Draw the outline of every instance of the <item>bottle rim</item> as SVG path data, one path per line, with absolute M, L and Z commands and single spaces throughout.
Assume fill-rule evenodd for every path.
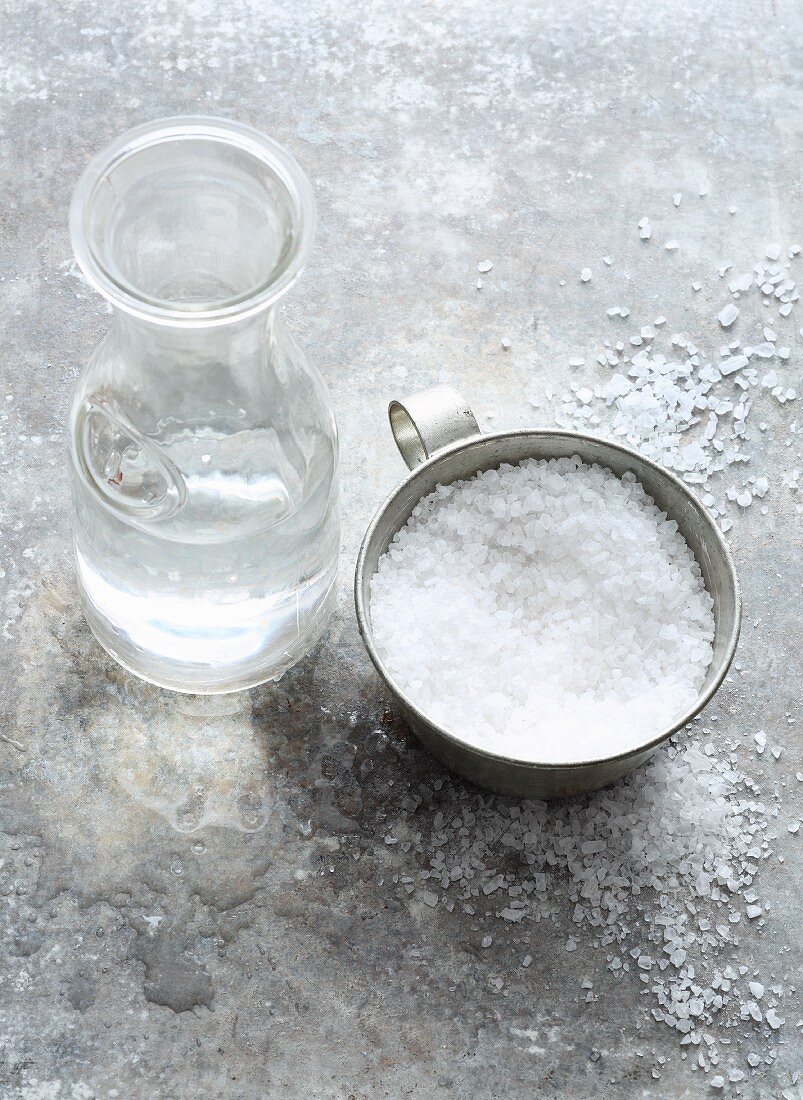
M 314 238 L 316 214 L 314 194 L 309 179 L 291 154 L 278 143 L 250 126 L 231 120 L 206 116 L 178 116 L 158 120 L 135 127 L 121 134 L 90 161 L 75 186 L 69 210 L 70 235 L 74 255 L 87 281 L 114 306 L 143 319 L 167 325 L 205 327 L 231 323 L 251 316 L 271 306 L 295 283 L 304 268 Z M 292 202 L 295 233 L 292 247 L 279 265 L 272 269 L 261 283 L 243 293 L 196 308 L 151 296 L 111 271 L 93 246 L 88 226 L 98 188 L 124 160 L 152 146 L 183 141 L 189 139 L 202 139 L 230 145 L 262 162 L 282 181 Z

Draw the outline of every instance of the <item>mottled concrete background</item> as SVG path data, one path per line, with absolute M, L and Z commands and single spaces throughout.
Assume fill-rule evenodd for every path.
M 385 427 L 388 398 L 448 379 L 497 425 L 553 422 L 548 386 L 559 392 L 570 379 L 569 357 L 586 357 L 585 380 L 596 378 L 593 356 L 614 330 L 604 310 L 623 301 L 640 324 L 663 312 L 675 327 L 712 332 L 711 317 L 724 303 L 715 268 L 730 260 L 749 268 L 768 240 L 800 236 L 801 6 L 793 0 L 637 0 L 279 3 L 269 0 L 119 3 L 6 0 L 0 11 L 0 423 L 1 583 L 0 898 L 7 913 L 0 962 L 0 1094 L 28 1099 L 108 1097 L 653 1097 L 709 1095 L 710 1083 L 679 1058 L 678 1038 L 651 1018 L 636 975 L 613 979 L 599 950 L 564 951 L 566 926 L 513 927 L 481 953 L 471 916 L 426 908 L 391 878 L 418 870 L 383 841 L 419 784 L 431 793 L 416 812 L 424 825 L 459 798 L 461 783 L 450 781 L 394 720 L 357 636 L 348 589 L 359 539 L 373 509 L 404 471 Z M 74 275 L 65 218 L 71 189 L 87 158 L 129 125 L 178 112 L 217 113 L 254 124 L 287 145 L 310 174 L 317 192 L 321 227 L 307 275 L 286 303 L 289 324 L 330 381 L 341 430 L 345 511 L 341 608 L 323 647 L 276 686 L 208 702 L 173 696 L 127 677 L 95 645 L 76 606 L 69 538 L 63 428 L 72 385 L 109 321 L 104 305 Z M 771 483 L 766 517 L 755 506 L 736 518 L 731 540 L 745 586 L 746 622 L 737 675 L 713 704 L 720 734 L 744 739 L 743 766 L 782 801 L 777 852 L 760 873 L 767 923 L 745 930 L 741 949 L 754 967 L 800 974 L 798 838 L 785 830 L 800 808 L 798 703 L 800 680 L 800 510 L 782 475 L 800 461 L 795 408 L 765 397 L 758 454 Z M 787 1004 L 775 1065 L 740 1086 L 743 1097 L 778 1096 L 800 1066 L 795 1006 Z M 657 239 L 682 237 L 679 254 L 642 246 L 635 225 L 648 213 Z M 755 757 L 751 735 L 760 725 L 783 755 Z M 800 386 L 798 318 L 788 376 Z M 592 978 L 599 1000 L 584 1004 L 582 978 Z M 478 293 L 476 261 L 495 263 Z M 582 288 L 577 273 L 589 264 L 596 278 Z M 617 260 L 603 280 L 601 255 Z M 654 1051 L 668 1059 L 656 1079 Z

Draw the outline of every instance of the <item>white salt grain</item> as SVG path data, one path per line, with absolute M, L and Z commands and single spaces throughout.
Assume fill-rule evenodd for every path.
M 629 473 L 619 479 L 608 470 L 569 458 L 507 465 L 438 489 L 420 502 L 381 560 L 371 585 L 371 612 L 376 648 L 394 680 L 429 718 L 482 747 L 521 758 L 554 761 L 594 758 L 637 745 L 668 724 L 694 702 L 710 662 L 713 633 L 712 605 L 697 563 L 681 535 Z
M 730 302 L 717 316 L 717 318 L 722 327 L 727 328 L 731 326 L 739 315 L 739 311 L 737 307 Z
M 732 356 L 725 362 L 719 364 L 719 369 L 722 375 L 728 375 L 736 371 L 741 369 L 749 364 L 749 359 L 743 355 Z

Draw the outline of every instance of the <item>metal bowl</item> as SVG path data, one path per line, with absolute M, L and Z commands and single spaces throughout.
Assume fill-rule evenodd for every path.
M 480 786 L 510 796 L 546 798 L 568 796 L 608 785 L 647 760 L 662 742 L 681 729 L 710 701 L 725 677 L 737 647 L 741 615 L 740 588 L 732 557 L 715 521 L 679 478 L 629 448 L 584 434 L 557 430 L 520 430 L 483 435 L 466 401 L 451 387 L 435 387 L 389 406 L 391 430 L 411 473 L 374 515 L 362 542 L 356 567 L 355 600 L 358 625 L 369 654 L 401 712 L 424 745 L 446 766 Z M 669 726 L 659 731 L 645 730 L 643 743 L 617 754 L 579 762 L 551 763 L 506 757 L 477 747 L 462 738 L 460 732 L 436 724 L 420 711 L 393 679 L 378 654 L 373 641 L 370 610 L 370 581 L 395 534 L 408 520 L 416 504 L 439 484 L 448 484 L 505 463 L 518 463 L 528 458 L 545 459 L 574 456 L 607 467 L 619 476 L 630 470 L 662 511 L 675 521 L 700 565 L 706 588 L 713 599 L 715 622 L 713 657 L 696 702 Z

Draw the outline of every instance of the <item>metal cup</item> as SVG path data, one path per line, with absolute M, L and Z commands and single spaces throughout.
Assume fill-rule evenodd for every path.
M 629 448 L 585 434 L 555 430 L 518 430 L 483 435 L 469 406 L 452 387 L 438 386 L 420 392 L 404 401 L 391 401 L 389 412 L 391 432 L 411 473 L 375 513 L 361 544 L 355 574 L 355 601 L 358 626 L 372 661 L 405 719 L 430 752 L 449 768 L 482 787 L 509 796 L 544 798 L 568 796 L 608 785 L 647 760 L 664 740 L 672 736 L 704 708 L 725 678 L 737 646 L 741 616 L 741 595 L 733 559 L 718 527 L 706 509 L 676 476 Z M 505 463 L 515 464 L 529 458 L 549 459 L 577 455 L 584 463 L 603 465 L 619 476 L 630 470 L 662 511 L 675 521 L 697 560 L 714 605 L 715 631 L 712 660 L 695 703 L 667 727 L 659 731 L 645 729 L 643 743 L 616 754 L 578 762 L 550 763 L 502 756 L 469 743 L 458 729 L 448 729 L 433 722 L 409 699 L 384 666 L 373 642 L 370 609 L 370 581 L 396 532 L 405 525 L 418 501 L 433 491 L 438 484 L 449 484 Z

